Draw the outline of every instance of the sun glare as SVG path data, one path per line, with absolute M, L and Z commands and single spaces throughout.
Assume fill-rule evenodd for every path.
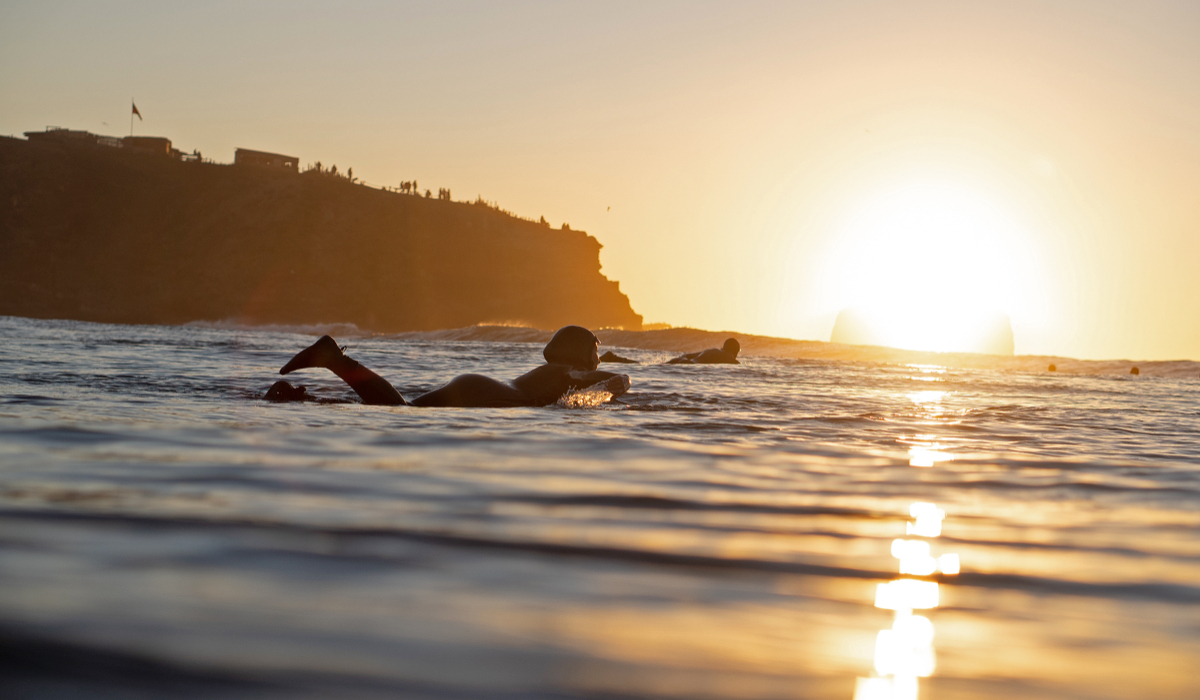
M 855 319 L 874 340 L 870 343 L 910 349 L 945 351 L 986 351 L 986 343 L 1002 325 L 1007 329 L 1008 317 L 1036 308 L 1041 292 L 1028 234 L 1010 212 L 965 186 L 949 183 L 921 183 L 892 189 L 867 200 L 847 217 L 838 235 L 823 275 L 837 292 L 831 297 L 840 309 L 854 309 Z

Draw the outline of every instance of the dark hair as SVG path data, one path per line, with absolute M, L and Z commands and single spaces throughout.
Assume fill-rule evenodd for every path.
M 740 344 L 735 338 L 728 338 L 723 345 L 722 350 L 736 358 L 740 350 Z
M 599 342 L 595 335 L 587 329 L 579 326 L 565 326 L 557 331 L 544 349 L 543 354 L 548 363 L 557 364 L 564 364 L 587 369 L 592 369 L 592 355 Z

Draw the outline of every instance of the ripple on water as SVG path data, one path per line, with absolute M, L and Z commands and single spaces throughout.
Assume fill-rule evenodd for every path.
M 0 376 L 0 660 L 0 686 L 117 696 L 178 695 L 516 697 L 854 697 L 855 678 L 872 678 L 880 630 L 896 631 L 894 613 L 875 606 L 878 585 L 898 578 L 893 541 L 922 539 L 906 531 L 913 502 L 934 503 L 947 514 L 930 555 L 959 554 L 960 574 L 901 574 L 940 584 L 932 669 L 920 692 L 978 697 L 1200 697 L 1193 665 L 1200 656 L 1200 418 L 1193 380 L 1038 374 L 1010 370 L 944 369 L 748 357 L 740 368 L 660 367 L 661 351 L 617 349 L 646 363 L 627 366 L 634 387 L 613 404 L 597 391 L 546 409 L 431 410 L 361 406 L 335 377 L 307 370 L 296 379 L 334 404 L 272 405 L 258 400 L 288 356 L 312 337 L 284 330 L 122 326 L 0 318 L 0 363 L 21 369 Z M 435 387 L 463 370 L 513 378 L 541 360 L 539 343 L 372 337 L 358 333 L 350 353 L 411 394 Z

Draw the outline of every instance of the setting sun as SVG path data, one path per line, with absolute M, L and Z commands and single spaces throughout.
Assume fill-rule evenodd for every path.
M 840 342 L 884 345 L 906 349 L 1011 353 L 1011 336 L 1004 351 L 1009 314 L 1035 315 L 1046 297 L 1038 272 L 1038 260 L 1028 241 L 1028 234 L 1010 211 L 967 187 L 950 183 L 926 182 L 895 187 L 867 198 L 847 216 L 828 258 L 826 275 L 839 289 L 844 311 L 838 325 L 854 324 L 857 328 Z

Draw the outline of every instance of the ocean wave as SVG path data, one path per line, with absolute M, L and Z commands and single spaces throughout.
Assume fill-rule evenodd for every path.
M 319 324 L 261 324 L 251 323 L 238 319 L 226 319 L 214 321 L 193 321 L 183 325 L 188 328 L 226 330 L 271 333 L 283 333 L 303 335 L 330 335 L 336 337 L 371 337 L 379 334 L 361 329 L 355 324 L 351 323 L 335 322 Z
M 521 552 L 542 555 L 578 557 L 672 568 L 724 570 L 883 581 L 896 578 L 893 570 L 841 564 L 827 564 L 802 559 L 692 553 L 647 548 L 525 538 L 517 539 L 427 528 L 313 525 L 265 520 L 261 517 L 216 519 L 175 516 L 157 516 L 80 511 L 0 509 L 0 517 L 14 524 L 21 521 L 81 525 L 91 528 L 116 527 L 123 528 L 138 527 L 157 532 L 184 531 L 192 535 L 205 529 L 235 534 L 238 540 L 263 542 L 257 548 L 283 547 L 295 555 L 344 560 L 357 559 L 385 565 L 390 558 L 386 541 L 413 542 L 447 548 Z M 1064 576 L 1041 576 L 1002 571 L 967 571 L 951 576 L 935 574 L 918 578 L 980 588 L 1113 599 L 1192 604 L 1200 603 L 1200 586 L 1155 580 L 1127 581 L 1082 581 Z M 315 551 L 259 537 L 255 534 L 315 538 L 323 544 Z M 411 554 L 402 550 L 398 563 L 412 563 Z

